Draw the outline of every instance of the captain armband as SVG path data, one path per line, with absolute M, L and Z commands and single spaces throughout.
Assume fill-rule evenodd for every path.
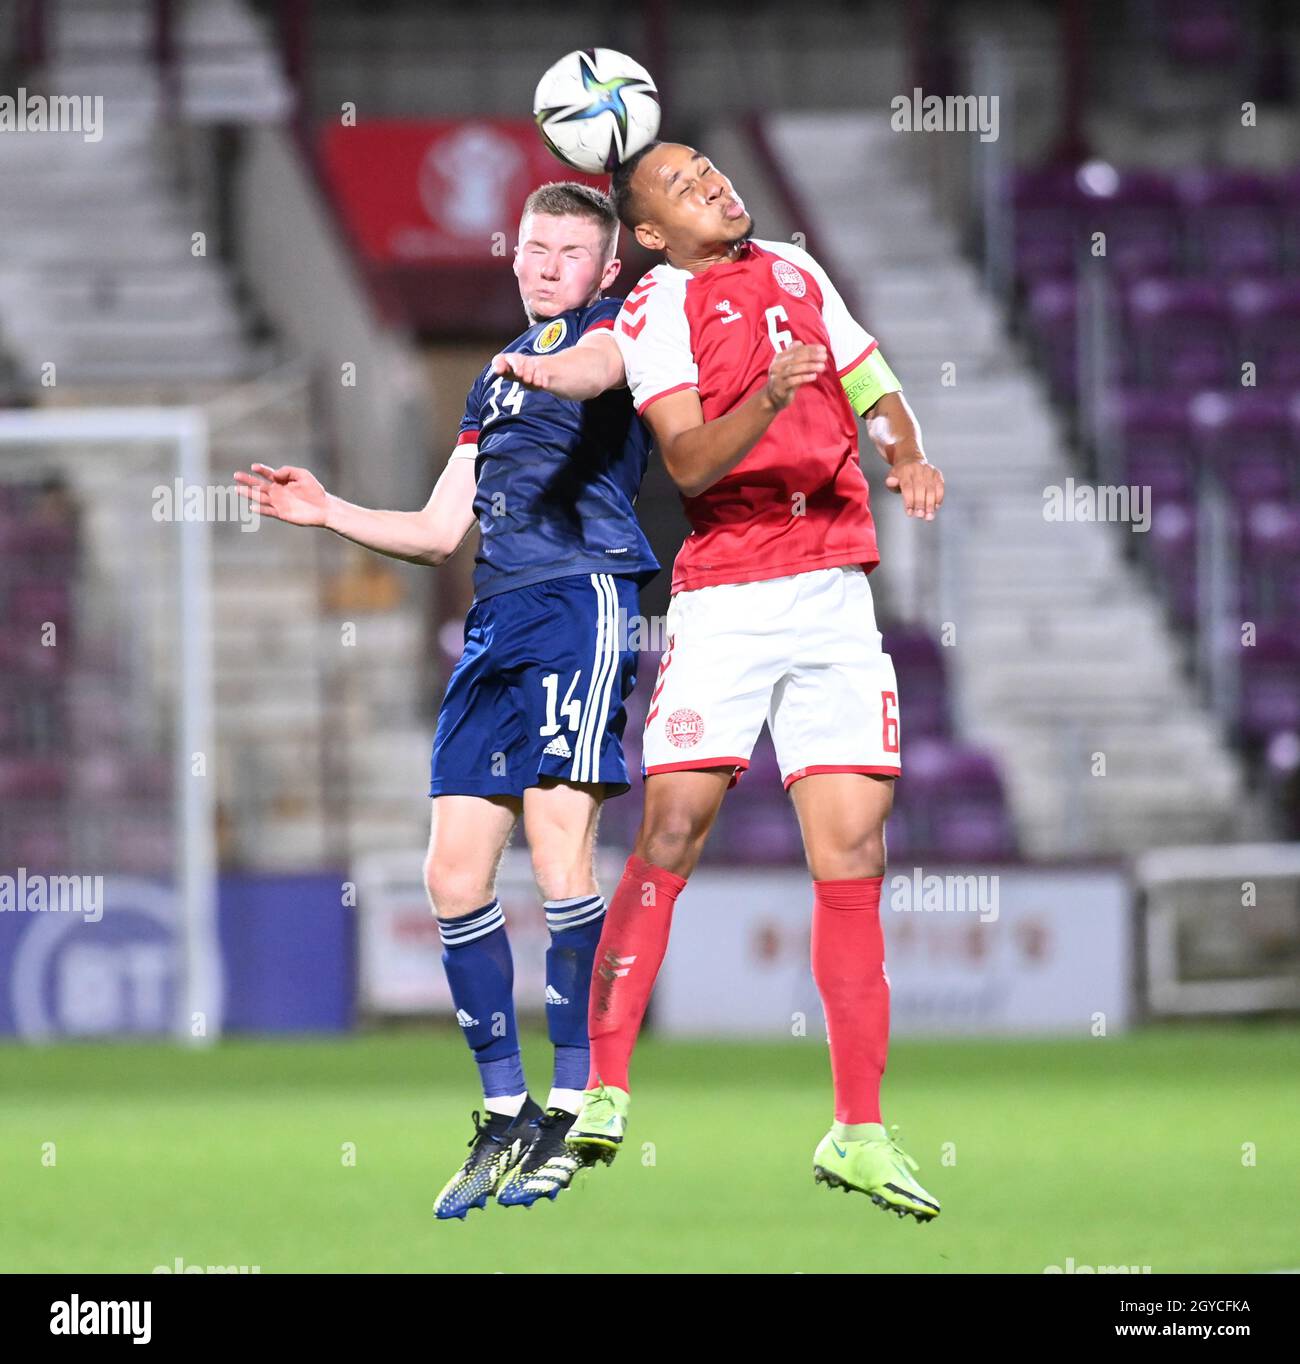
M 902 385 L 884 359 L 878 347 L 873 347 L 860 363 L 840 380 L 850 404 L 858 415 L 864 415 L 884 394 L 901 391 Z

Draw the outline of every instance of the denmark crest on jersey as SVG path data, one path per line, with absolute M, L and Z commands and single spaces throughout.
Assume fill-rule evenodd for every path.
M 780 287 L 796 297 L 803 297 L 806 293 L 806 282 L 800 271 L 791 263 L 783 259 L 775 259 L 772 265 L 773 274 Z
M 534 350 L 538 353 L 543 353 L 555 347 L 564 337 L 567 329 L 565 320 L 561 318 L 552 321 L 541 332 L 534 343 Z

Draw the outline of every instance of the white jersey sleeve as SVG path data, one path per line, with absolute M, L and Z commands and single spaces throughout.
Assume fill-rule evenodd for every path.
M 660 265 L 645 275 L 629 293 L 615 322 L 614 335 L 622 355 L 628 383 L 638 415 L 660 397 L 698 387 L 698 370 L 692 350 L 689 325 L 685 309 L 685 282 L 687 272 Z
M 814 278 L 822 294 L 822 314 L 831 343 L 832 356 L 838 374 L 842 377 L 856 367 L 876 345 L 875 338 L 855 320 L 824 269 L 807 251 L 790 243 L 778 241 L 762 241 L 760 245 L 787 260 Z

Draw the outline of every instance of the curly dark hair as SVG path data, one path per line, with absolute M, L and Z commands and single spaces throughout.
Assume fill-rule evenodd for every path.
M 611 195 L 614 209 L 620 221 L 631 231 L 640 220 L 640 209 L 631 186 L 633 176 L 642 159 L 650 152 L 663 145 L 661 141 L 652 141 L 621 163 L 613 174 L 611 182 Z

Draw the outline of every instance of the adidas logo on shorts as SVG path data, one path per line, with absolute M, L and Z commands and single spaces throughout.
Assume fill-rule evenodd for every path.
M 568 998 L 561 996 L 557 990 L 552 986 L 548 984 L 545 989 L 545 1002 L 549 1005 L 565 1005 L 570 1002 Z
M 548 743 L 542 752 L 547 755 L 568 759 L 572 758 L 572 751 L 567 739 L 563 734 L 559 734 Z

